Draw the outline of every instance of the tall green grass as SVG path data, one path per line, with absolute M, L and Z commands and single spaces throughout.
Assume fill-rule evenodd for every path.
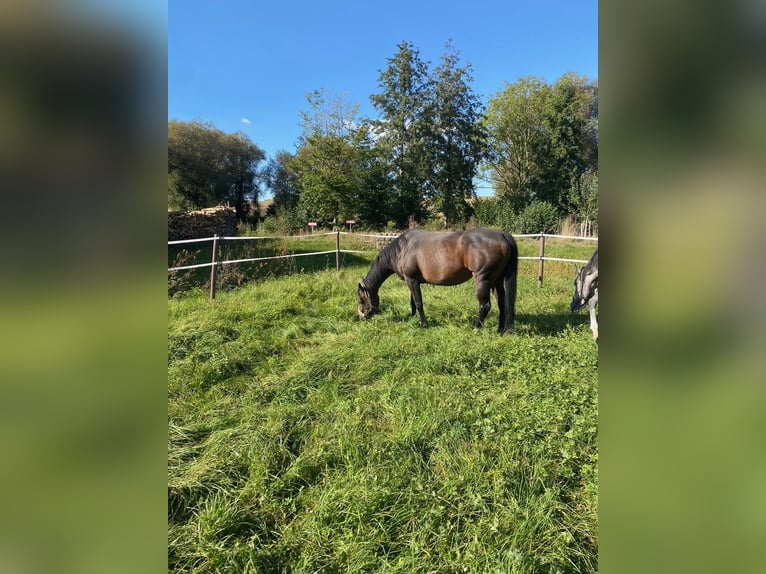
M 452 288 L 423 286 L 424 306 L 431 327 L 422 330 L 409 312 L 409 295 L 403 283 L 391 277 L 381 288 L 382 312 L 366 323 L 356 320 L 355 288 L 367 265 L 270 279 L 219 294 L 213 303 L 199 290 L 169 299 L 168 570 L 195 572 L 595 572 L 597 561 L 597 348 L 591 339 L 587 316 L 568 314 L 573 272 L 568 264 L 546 264 L 545 286 L 537 289 L 535 262 L 521 262 L 516 331 L 502 337 L 496 334 L 497 311 L 494 307 L 482 331 L 471 328 L 478 309 L 471 282 Z M 577 257 L 587 259 L 589 248 Z

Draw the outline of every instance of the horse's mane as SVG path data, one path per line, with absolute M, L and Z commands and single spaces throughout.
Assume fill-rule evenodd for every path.
M 370 271 L 364 281 L 368 286 L 378 286 L 389 276 L 396 270 L 396 263 L 399 255 L 409 242 L 409 232 L 405 232 L 397 237 L 381 250 L 376 257 Z

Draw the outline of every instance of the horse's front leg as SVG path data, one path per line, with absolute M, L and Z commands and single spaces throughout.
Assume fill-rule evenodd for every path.
M 481 328 L 491 308 L 490 297 L 490 286 L 489 282 L 476 280 L 476 293 L 479 304 L 478 316 L 475 324 L 475 328 Z
M 425 328 L 428 326 L 426 318 L 424 313 L 421 290 L 420 286 L 420 282 L 415 279 L 407 277 L 405 281 L 411 293 L 411 300 L 412 314 L 414 315 L 416 309 L 419 314 L 421 327 Z
M 595 309 L 595 304 L 591 304 L 589 307 L 590 321 L 590 327 L 592 331 L 593 335 L 594 341 L 598 342 L 598 326 Z

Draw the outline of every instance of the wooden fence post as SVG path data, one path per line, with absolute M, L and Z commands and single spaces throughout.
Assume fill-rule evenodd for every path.
M 538 274 L 538 287 L 542 288 L 543 281 L 544 265 L 545 239 L 545 234 L 541 232 L 540 237 L 539 253 Z
M 213 240 L 212 251 L 212 261 L 210 277 L 210 297 L 209 295 L 211 301 L 215 299 L 216 282 L 217 270 L 217 255 L 218 235 L 214 234 Z
M 340 249 L 339 240 L 340 232 L 336 231 L 335 245 L 336 247 L 336 272 L 339 272 L 340 268 Z

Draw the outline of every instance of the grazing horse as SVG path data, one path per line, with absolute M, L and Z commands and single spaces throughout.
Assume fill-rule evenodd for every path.
M 577 268 L 577 276 L 574 281 L 575 291 L 570 306 L 571 312 L 576 312 L 586 306 L 589 308 L 590 318 L 590 327 L 593 333 L 594 340 L 598 343 L 598 326 L 595 311 L 598 301 L 598 249 L 597 247 L 590 259 L 583 268 Z
M 378 254 L 365 278 L 359 283 L 357 294 L 359 303 L 358 312 L 360 319 L 366 320 L 379 309 L 379 286 L 394 273 L 409 287 L 412 316 L 418 311 L 422 328 L 428 325 L 424 312 L 420 283 L 448 286 L 460 284 L 473 277 L 480 309 L 474 327 L 481 328 L 490 309 L 490 290 L 495 292 L 499 313 L 498 333 L 502 333 L 514 326 L 518 251 L 515 241 L 509 234 L 497 230 L 480 229 L 451 233 L 438 233 L 415 229 L 406 232 L 395 239 Z

